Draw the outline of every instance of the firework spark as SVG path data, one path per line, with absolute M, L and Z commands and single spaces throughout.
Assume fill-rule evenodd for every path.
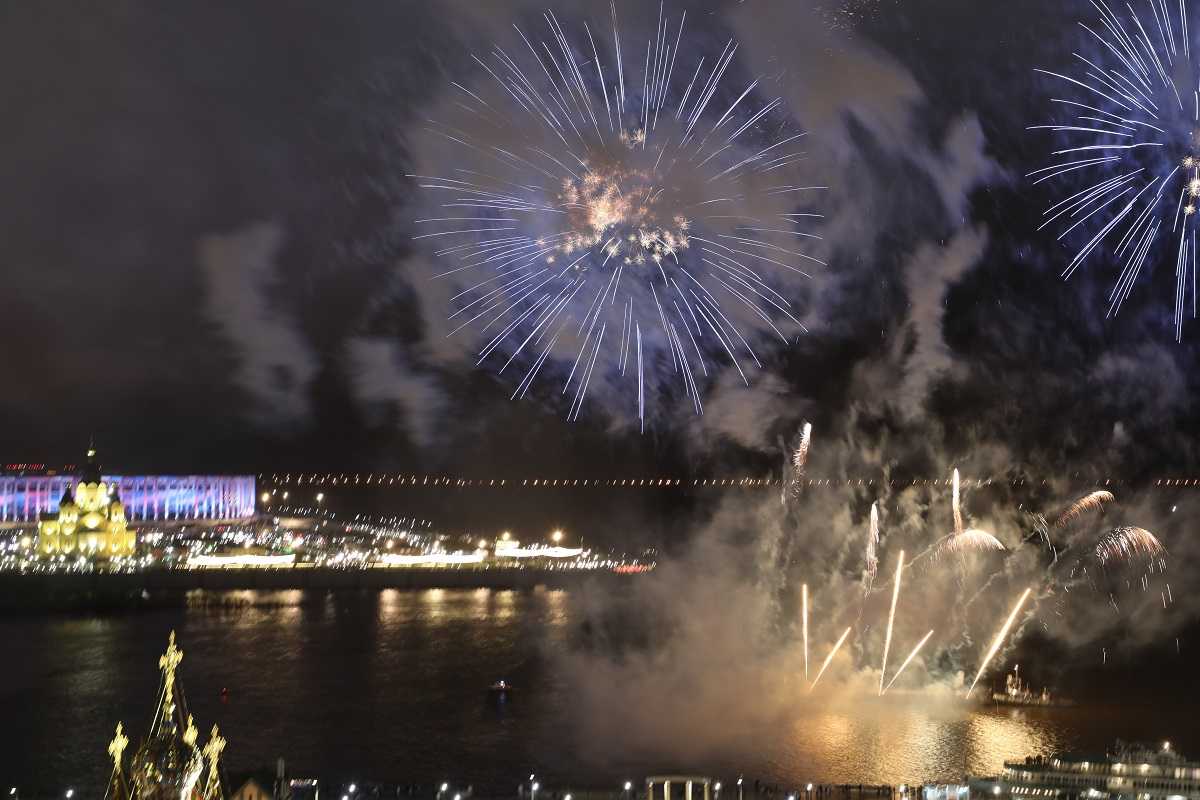
M 831 662 L 843 644 L 850 632 L 852 628 L 848 627 L 839 638 L 825 659 L 815 678 L 810 686 L 810 692 L 814 689 Z
M 455 120 L 430 123 L 433 139 L 451 151 L 455 167 L 442 175 L 413 175 L 421 188 L 443 199 L 437 215 L 417 222 L 433 227 L 416 238 L 446 243 L 436 254 L 452 263 L 438 278 L 456 281 L 449 316 L 454 332 L 474 326 L 482 337 L 477 362 L 498 358 L 502 373 L 512 365 L 524 370 L 512 397 L 524 397 L 541 371 L 563 374 L 562 394 L 572 396 L 567 419 L 576 420 L 595 378 L 619 380 L 636 391 L 635 411 L 644 431 L 648 394 L 679 386 L 698 414 L 703 413 L 702 390 L 722 361 L 733 366 L 747 385 L 746 361 L 761 367 L 756 341 L 770 335 L 787 344 L 784 328 L 805 331 L 790 300 L 780 290 L 793 276 L 810 277 L 805 266 L 825 263 L 804 250 L 821 237 L 807 228 L 822 216 L 809 210 L 809 202 L 822 188 L 789 177 L 804 156 L 780 98 L 762 98 L 765 86 L 757 79 L 730 93 L 738 44 L 731 39 L 716 58 L 695 56 L 684 35 L 686 13 L 677 20 L 662 17 L 640 60 L 624 48 L 613 4 L 611 42 L 604 42 L 587 23 L 569 31 L 551 11 L 543 15 L 549 32 L 542 42 L 517 28 L 521 43 L 512 54 L 497 44 L 487 58 L 473 57 L 484 78 L 471 88 L 455 83 Z
M 1138 554 L 1146 555 L 1152 566 L 1166 554 L 1166 550 L 1154 534 L 1140 527 L 1126 526 L 1114 529 L 1101 538 L 1094 548 L 1095 558 L 1105 567 L 1111 562 L 1119 560 L 1124 561 L 1132 560 Z
M 880 673 L 879 694 L 883 695 L 887 663 L 891 642 L 896 608 L 900 591 L 902 573 L 904 561 L 904 552 L 900 551 L 894 580 L 892 596 L 886 632 Z
M 952 509 L 955 535 L 962 534 L 964 527 L 963 516 L 961 511 L 960 482 L 959 472 L 957 468 L 953 469 L 952 483 Z
M 1080 498 L 1069 507 L 1059 518 L 1055 523 L 1058 528 L 1064 528 L 1088 511 L 1099 510 L 1106 504 L 1114 501 L 1114 495 L 1110 492 L 1101 490 L 1092 492 Z
M 793 455 L 793 469 L 797 479 L 804 476 L 811 438 L 812 425 L 806 421 L 802 430 L 800 441 Z
M 893 677 L 884 688 L 881 694 L 885 693 L 896 681 L 919 652 L 935 631 L 931 629 L 927 633 L 916 645 L 901 665 Z
M 1057 113 L 1047 124 L 1030 126 L 1054 135 L 1053 162 L 1028 174 L 1035 184 L 1055 179 L 1069 186 L 1069 195 L 1046 208 L 1042 228 L 1053 225 L 1061 229 L 1058 240 L 1082 243 L 1061 274 L 1067 279 L 1096 251 L 1111 253 L 1121 264 L 1108 296 L 1107 317 L 1119 312 L 1143 269 L 1157 257 L 1156 240 L 1169 237 L 1175 260 L 1175 337 L 1180 340 L 1190 292 L 1192 319 L 1197 313 L 1196 274 L 1197 257 L 1196 214 L 1200 192 L 1200 102 L 1197 98 L 1197 66 L 1191 57 L 1189 28 L 1200 29 L 1181 0 L 1175 14 L 1166 0 L 1149 0 L 1145 5 L 1152 13 L 1139 16 L 1128 2 L 1120 15 L 1104 0 L 1091 0 L 1098 19 L 1080 23 L 1094 54 L 1072 53 L 1077 62 L 1072 74 L 1037 69 L 1065 91 L 1051 100 Z
M 975 686 L 1007 636 L 1022 607 L 1031 592 L 1031 588 L 1026 588 L 1022 594 L 990 646 L 966 694 L 969 698 Z
M 807 584 L 802 584 L 802 625 L 805 677 L 806 682 L 809 676 L 809 653 L 808 630 L 808 588 Z
M 879 524 L 877 503 L 872 503 L 870 514 L 868 533 L 865 551 L 865 569 L 866 581 L 868 588 L 876 576 L 878 567 L 877 548 L 879 540 Z

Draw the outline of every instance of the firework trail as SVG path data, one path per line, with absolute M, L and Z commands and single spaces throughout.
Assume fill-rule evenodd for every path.
M 1092 492 L 1080 498 L 1067 509 L 1058 519 L 1055 524 L 1059 528 L 1065 528 L 1085 512 L 1102 509 L 1105 504 L 1113 502 L 1115 498 L 1111 492 L 1101 490 Z
M 896 681 L 919 652 L 934 632 L 931 628 L 927 633 L 916 645 L 901 665 L 894 676 L 883 689 L 881 695 L 887 691 Z
M 961 510 L 960 483 L 959 472 L 956 467 L 953 471 L 952 484 L 952 507 L 954 526 L 954 534 L 961 534 L 964 529 L 964 524 Z
M 879 695 L 883 694 L 887 663 L 893 631 L 895 612 L 900 591 L 902 573 L 904 561 L 904 551 L 900 551 L 897 565 L 889 614 L 885 637 L 880 676 Z
M 1160 541 L 1151 532 L 1138 527 L 1127 526 L 1114 529 L 1101 538 L 1094 548 L 1095 557 L 1101 565 L 1106 566 L 1111 562 L 1119 560 L 1127 561 L 1139 554 L 1147 555 L 1152 569 L 1156 561 L 1160 563 L 1167 552 Z
M 793 467 L 796 478 L 800 478 L 804 476 L 810 444 L 812 427 L 810 423 L 806 422 L 803 427 L 799 444 L 793 455 Z
M 807 207 L 823 187 L 803 185 L 790 175 L 804 155 L 779 98 L 766 99 L 758 78 L 732 88 L 738 44 L 731 38 L 717 56 L 698 56 L 684 36 L 686 13 L 676 20 L 659 15 L 657 28 L 643 49 L 623 44 L 614 2 L 610 43 L 585 22 L 571 31 L 551 11 L 543 15 L 548 31 L 543 41 L 516 28 L 521 42 L 512 53 L 496 44 L 486 57 L 472 56 L 482 75 L 478 85 L 455 84 L 454 121 L 430 122 L 430 132 L 455 166 L 444 174 L 412 176 L 431 197 L 443 199 L 435 216 L 416 221 L 431 228 L 415 237 L 443 244 L 435 253 L 450 264 L 437 278 L 454 281 L 449 318 L 455 332 L 473 326 L 481 337 L 477 365 L 492 357 L 505 369 L 524 370 L 512 397 L 524 397 L 541 371 L 566 375 L 561 394 L 572 397 L 567 419 L 577 420 L 594 378 L 618 380 L 637 392 L 631 403 L 644 430 L 648 393 L 679 386 L 697 414 L 703 413 L 702 390 L 722 362 L 733 366 L 746 384 L 748 361 L 761 368 L 755 342 L 770 335 L 787 344 L 783 328 L 806 331 L 781 286 L 824 262 L 804 250 L 819 237 L 807 228 L 822 216 Z
M 1096 251 L 1114 255 L 1121 265 L 1108 297 L 1108 317 L 1117 313 L 1143 270 L 1160 256 L 1155 243 L 1164 237 L 1175 260 L 1175 337 L 1180 340 L 1190 292 L 1190 314 L 1196 318 L 1196 213 L 1200 186 L 1200 95 L 1197 91 L 1197 68 L 1190 51 L 1191 29 L 1200 29 L 1181 0 L 1175 13 L 1167 0 L 1145 0 L 1141 16 L 1126 2 L 1118 15 L 1106 0 L 1091 0 L 1097 18 L 1079 24 L 1095 51 L 1091 58 L 1075 52 L 1075 70 L 1069 74 L 1040 69 L 1064 92 L 1051 100 L 1056 113 L 1047 124 L 1031 126 L 1032 130 L 1048 130 L 1054 137 L 1052 162 L 1028 174 L 1035 184 L 1055 180 L 1066 185 L 1069 195 L 1046 208 L 1042 228 L 1052 225 L 1062 230 L 1057 239 L 1081 244 L 1061 274 L 1067 279 Z
M 877 504 L 873 502 L 870 511 L 870 516 L 864 563 L 865 567 L 866 587 L 869 591 L 877 572 L 878 567 L 877 548 L 879 540 L 879 524 Z
M 808 587 L 806 583 L 802 585 L 802 624 L 803 640 L 805 679 L 807 682 L 809 675 L 809 653 L 808 630 Z
M 810 448 L 812 427 L 811 423 L 805 422 L 802 427 L 799 440 L 792 452 L 788 463 L 785 463 L 785 477 L 782 482 L 781 503 L 786 506 L 790 498 L 799 493 L 801 481 L 804 477 L 808 454 Z
M 1031 588 L 1026 588 L 1022 594 L 990 646 L 965 696 L 969 698 L 976 684 L 1001 646 L 1026 600 L 1031 592 Z
M 843 644 L 850 632 L 852 628 L 848 627 L 839 638 L 825 659 L 815 678 L 809 688 L 810 692 L 814 689 L 831 662 Z
M 964 529 L 964 519 L 961 507 L 960 476 L 956 467 L 952 475 L 952 508 L 954 531 L 937 545 L 934 550 L 935 556 L 943 552 L 963 553 L 974 550 L 1005 550 L 1003 544 L 991 533 L 978 529 Z

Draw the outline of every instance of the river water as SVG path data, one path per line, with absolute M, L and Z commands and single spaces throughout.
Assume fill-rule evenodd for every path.
M 570 591 L 388 590 L 362 593 L 238 592 L 196 594 L 188 607 L 95 616 L 25 616 L 0 620 L 0 784 L 21 786 L 24 797 L 55 796 L 73 786 L 84 796 L 99 796 L 108 771 L 106 746 L 116 722 L 122 719 L 136 747 L 154 709 L 158 658 L 173 628 L 185 653 L 179 676 L 203 737 L 215 721 L 229 742 L 224 759 L 229 776 L 270 766 L 284 756 L 291 774 L 336 779 L 432 785 L 443 781 L 509 794 L 533 770 L 547 786 L 606 787 L 651 773 L 687 771 L 762 779 L 793 786 L 804 782 L 893 783 L 936 780 L 997 771 L 1003 760 L 1059 750 L 1101 751 L 1116 739 L 1175 739 L 1180 748 L 1200 748 L 1195 720 L 1182 709 L 1119 708 L 928 710 L 915 702 L 881 716 L 866 703 L 808 715 L 732 738 L 726 751 L 705 754 L 703 763 L 669 763 L 616 741 L 587 741 L 569 680 L 555 669 L 553 654 L 570 645 L 581 614 Z M 486 688 L 500 677 L 517 686 L 509 702 L 497 703 Z

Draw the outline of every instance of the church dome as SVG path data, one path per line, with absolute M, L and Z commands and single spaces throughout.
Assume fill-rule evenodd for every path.
M 179 800 L 189 797 L 199 778 L 203 764 L 201 754 L 194 744 L 189 745 L 178 735 L 177 726 L 172 722 L 158 725 L 151 737 L 145 741 L 134 756 L 132 770 L 135 797 L 139 800 Z

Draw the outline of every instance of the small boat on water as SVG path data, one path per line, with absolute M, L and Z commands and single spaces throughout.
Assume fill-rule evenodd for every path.
M 1058 707 L 1075 705 L 1073 701 L 1067 698 L 1055 696 L 1050 693 L 1049 689 L 1043 688 L 1041 692 L 1037 693 L 1020 678 L 1019 670 L 1019 664 L 1006 677 L 1005 691 L 1001 692 L 993 692 L 992 697 L 993 705 L 1010 706 L 1025 706 Z

